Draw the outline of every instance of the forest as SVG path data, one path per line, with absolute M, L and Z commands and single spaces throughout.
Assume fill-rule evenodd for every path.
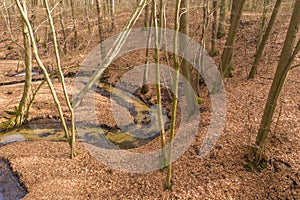
M 0 200 L 21 199 L 221 199 L 300 199 L 300 4 L 299 0 L 97 0 L 0 0 Z

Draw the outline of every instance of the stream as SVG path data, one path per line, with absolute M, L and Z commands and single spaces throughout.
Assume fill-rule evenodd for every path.
M 77 141 L 82 142 L 87 142 L 101 148 L 112 149 L 133 149 L 144 145 L 159 136 L 158 123 L 156 111 L 157 109 L 155 105 L 150 107 L 143 102 L 139 97 L 135 96 L 130 97 L 121 89 L 113 88 L 106 84 L 100 83 L 98 87 L 97 93 L 103 96 L 109 97 L 110 93 L 114 93 L 114 101 L 122 107 L 129 110 L 129 114 L 135 119 L 131 121 L 128 119 L 129 123 L 121 127 L 110 127 L 105 124 L 98 125 L 90 124 L 84 124 L 76 123 Z M 0 146 L 2 146 L 13 142 L 30 141 L 40 140 L 53 141 L 66 141 L 65 135 L 59 120 L 45 118 L 47 119 L 36 119 L 32 120 L 27 124 L 12 130 L 6 132 L 0 133 Z M 165 129 L 169 129 L 169 119 L 164 111 L 163 118 L 165 125 Z M 69 128 L 71 122 L 67 122 Z M 16 84 L 16 86 L 20 86 L 20 84 Z M 6 86 L 0 86 L 1 87 L 8 87 Z
M 104 124 L 100 125 L 86 124 L 78 126 L 76 123 L 77 141 L 82 142 L 87 142 L 100 148 L 113 149 L 133 149 L 144 145 L 159 136 L 158 127 L 156 117 L 156 106 L 151 107 L 145 104 L 139 97 L 135 96 L 128 97 L 122 89 L 113 88 L 106 84 L 99 84 L 96 92 L 101 95 L 108 97 L 113 92 L 115 97 L 115 102 L 121 106 L 127 105 L 126 109 L 128 109 L 128 105 L 130 105 L 129 112 L 134 120 L 129 122 L 125 127 L 110 127 Z M 62 129 L 60 121 L 56 119 L 50 119 L 36 119 L 32 120 L 27 124 L 12 130 L 0 133 L 0 147 L 14 142 L 31 141 L 43 140 L 50 141 L 66 141 L 65 135 Z M 26 195 L 26 190 L 21 186 L 17 177 L 12 171 L 9 165 L 9 162 L 0 158 L 0 200 L 14 199 L 20 199 Z M 12 83 L 14 84 L 0 85 L 1 88 L 10 87 L 19 87 L 23 85 L 23 83 Z M 168 129 L 169 125 L 169 120 L 166 114 L 164 113 L 165 128 Z M 70 122 L 67 122 L 68 127 L 70 127 Z

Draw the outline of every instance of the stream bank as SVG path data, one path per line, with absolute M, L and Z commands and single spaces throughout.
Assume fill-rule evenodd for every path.
M 25 188 L 19 183 L 19 179 L 16 174 L 14 174 L 10 166 L 8 161 L 2 158 L 0 158 L 0 200 L 18 200 L 23 198 L 26 194 L 27 193 Z

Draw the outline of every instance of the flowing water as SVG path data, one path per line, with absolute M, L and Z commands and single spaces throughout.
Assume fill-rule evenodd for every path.
M 22 198 L 26 195 L 26 191 L 19 183 L 18 177 L 14 175 L 7 161 L 3 159 L 0 159 L 0 200 L 17 200 Z
M 106 125 L 90 125 L 86 124 L 75 128 L 80 133 L 77 137 L 77 141 L 85 142 L 102 148 L 113 149 L 132 149 L 144 145 L 155 138 L 159 136 L 158 124 L 156 116 L 156 106 L 151 107 L 145 104 L 142 100 L 135 96 L 128 97 L 122 89 L 113 88 L 106 84 L 99 84 L 97 92 L 103 95 L 103 93 L 110 94 L 114 93 L 115 98 L 115 102 L 122 106 L 127 105 L 126 107 L 129 111 L 134 120 L 125 127 L 109 127 Z M 30 141 L 40 140 L 53 141 L 66 141 L 65 135 L 61 127 L 59 120 L 49 119 L 36 119 L 29 122 L 28 124 L 7 132 L 0 133 L 0 146 L 2 146 L 13 142 Z M 0 200 L 13 199 L 20 199 L 27 193 L 20 185 L 16 176 L 14 176 L 9 166 L 7 161 L 0 159 Z M 164 112 L 164 121 L 167 129 L 169 125 L 168 118 Z M 9 85 L 9 87 L 20 87 L 23 83 Z M 8 87 L 4 85 L 0 86 L 1 87 Z M 19 74 L 15 76 L 22 76 Z

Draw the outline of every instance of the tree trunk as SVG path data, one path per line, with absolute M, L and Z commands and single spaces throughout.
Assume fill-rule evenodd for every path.
M 62 3 L 62 2 L 59 3 L 61 4 L 60 7 L 61 7 L 60 10 L 61 8 L 59 15 L 60 23 L 63 35 L 63 51 L 66 56 L 67 53 L 67 35 L 64 25 L 63 18 L 62 14 L 63 14 L 64 7 Z
M 88 26 L 88 30 L 89 34 L 92 34 L 91 27 L 91 25 L 88 13 L 88 4 L 87 0 L 85 0 L 84 3 L 84 9 L 86 21 Z
M 48 19 L 52 32 L 53 45 L 54 49 L 57 67 L 59 77 L 63 91 L 64 97 L 71 116 L 71 137 L 69 141 L 68 140 L 71 150 L 71 158 L 74 158 L 77 154 L 77 152 L 75 146 L 75 124 L 74 111 L 70 102 L 69 97 L 67 91 L 66 84 L 65 86 L 64 76 L 61 67 L 60 57 L 59 53 L 58 46 L 57 42 L 55 29 L 53 21 L 51 14 L 51 12 L 49 8 L 47 0 L 44 0 L 44 3 L 46 8 Z
M 26 112 L 29 101 L 29 96 L 31 87 L 32 79 L 32 52 L 30 39 L 28 29 L 23 19 L 22 18 L 23 34 L 23 40 L 25 56 L 25 63 L 24 61 L 25 67 L 25 81 L 24 88 L 21 100 L 19 104 L 16 116 L 16 126 L 23 124 L 27 119 L 28 115 Z M 26 1 L 24 0 L 23 0 L 22 5 L 26 15 L 27 15 Z
M 162 150 L 161 159 L 161 168 L 162 168 L 166 165 L 166 161 L 165 144 L 165 132 L 163 118 L 162 113 L 161 94 L 160 73 L 160 50 L 162 35 L 161 29 L 163 24 L 161 18 L 158 23 L 157 12 L 157 8 L 156 10 L 157 5 L 156 0 L 152 0 L 152 16 L 153 24 L 155 28 L 155 46 L 154 53 L 155 67 L 156 65 L 155 72 L 156 91 L 157 103 L 157 116 L 160 133 L 161 145 Z M 160 12 L 159 16 L 161 17 L 163 14 L 163 10 L 162 10 L 164 2 L 165 1 L 161 0 Z
M 217 37 L 219 39 L 225 36 L 225 31 L 226 21 L 227 5 L 227 0 L 222 0 L 220 7 L 220 16 L 218 28 Z
M 26 24 L 27 27 L 29 32 L 30 39 L 32 44 L 33 52 L 33 56 L 34 56 L 37 63 L 41 69 L 43 73 L 50 90 L 51 93 L 56 106 L 58 110 L 59 116 L 60 117 L 63 129 L 66 135 L 67 140 L 70 141 L 70 137 L 69 132 L 67 128 L 60 102 L 58 98 L 52 82 L 46 68 L 45 67 L 41 60 L 39 56 L 37 47 L 34 36 L 34 33 L 31 26 L 27 16 L 25 13 L 25 12 L 21 5 L 20 0 L 15 0 L 16 3 L 22 18 Z
M 148 29 L 149 25 L 149 3 L 147 3 L 146 7 L 145 5 L 144 16 L 144 27 L 147 27 Z
M 102 59 L 103 61 L 105 54 L 104 56 L 104 51 L 102 45 L 103 40 L 102 31 L 103 33 L 102 26 L 101 10 L 101 4 L 100 0 L 95 0 L 96 2 L 97 17 L 98 23 L 98 30 L 99 38 L 100 48 Z
M 180 23 L 179 31 L 182 33 L 186 35 L 186 37 L 180 37 L 179 46 L 179 51 L 185 55 L 185 58 L 188 58 L 189 54 L 189 48 L 188 50 L 189 42 L 189 38 L 188 40 L 189 32 L 189 8 L 190 8 L 189 4 L 189 0 L 181 0 Z M 194 90 L 195 92 L 197 89 L 197 85 L 192 80 L 191 73 L 192 75 L 192 68 L 189 62 L 185 59 L 183 59 L 180 64 L 180 68 L 182 71 L 183 76 L 187 79 L 187 82 L 184 82 L 184 87 L 187 91 L 188 89 L 188 85 L 186 84 L 190 84 Z M 188 93 L 186 96 L 186 100 L 188 104 L 188 105 L 192 105 L 190 107 L 189 113 L 193 113 L 197 108 L 198 104 L 194 104 L 193 98 L 194 100 L 196 98 L 195 93 Z
M 142 94 L 145 94 L 149 92 L 149 85 L 147 84 L 148 78 L 149 61 L 149 54 L 150 50 L 149 47 L 151 43 L 151 31 L 150 26 L 151 28 L 153 19 L 152 21 L 153 14 L 151 13 L 150 17 L 150 21 L 146 24 L 144 24 L 148 26 L 144 28 L 148 28 L 149 27 L 147 39 L 147 46 L 145 56 L 146 58 L 145 63 L 145 67 L 143 79 L 143 85 L 141 91 Z M 145 10 L 146 12 L 146 8 L 145 6 Z M 148 3 L 147 6 L 149 6 Z
M 217 32 L 217 12 L 218 2 L 217 0 L 213 0 L 213 17 L 212 28 L 212 32 L 211 49 L 210 54 L 211 56 L 215 56 L 217 52 L 216 51 Z
M 255 74 L 256 74 L 257 68 L 261 58 L 263 52 L 268 39 L 271 32 L 273 26 L 275 22 L 279 9 L 282 2 L 282 0 L 277 0 L 271 16 L 268 26 L 260 44 L 259 45 L 256 52 L 255 59 L 248 77 L 248 79 L 250 79 L 254 78 Z
M 74 40 L 73 43 L 74 48 L 78 47 L 79 43 L 79 40 L 76 26 L 76 22 L 75 11 L 74 0 L 70 0 L 71 8 L 72 19 L 73 27 Z
M 297 46 L 293 53 L 293 48 L 298 31 L 300 23 L 300 0 L 296 0 L 296 1 L 288 30 L 282 51 L 273 82 L 268 96 L 260 126 L 256 140 L 257 151 L 256 155 L 256 162 L 259 163 L 260 161 L 261 155 L 264 151 L 265 146 L 267 141 L 268 134 L 270 130 L 272 121 L 275 111 L 277 102 L 284 84 L 292 63 L 295 57 L 299 50 L 298 42 Z
M 173 60 L 174 64 L 175 76 L 173 80 L 173 89 L 174 93 L 172 103 L 172 112 L 170 128 L 169 148 L 167 149 L 169 150 L 168 155 L 168 168 L 166 181 L 165 186 L 166 189 L 171 189 L 172 168 L 173 147 L 173 142 L 175 134 L 176 121 L 176 117 L 178 100 L 178 90 L 179 74 L 180 66 L 178 54 L 178 34 L 180 23 L 179 21 L 180 17 L 180 12 L 181 0 L 176 0 L 175 16 L 175 20 L 174 31 L 175 31 L 174 38 L 174 47 Z
M 257 51 L 262 41 L 263 33 L 264 35 L 265 26 L 267 15 L 269 5 L 269 1 L 268 0 L 264 0 L 264 4 L 263 11 L 261 19 L 260 27 L 259 31 L 257 45 L 257 49 L 256 49 Z
M 233 51 L 235 38 L 238 28 L 242 13 L 245 0 L 233 0 L 231 16 L 230 22 L 230 26 L 228 36 L 226 42 L 221 59 L 221 61 L 220 70 L 223 77 L 228 77 L 232 76 L 232 69 L 233 71 L 232 61 Z
M 204 0 L 203 2 L 202 9 L 203 13 L 202 18 L 202 25 L 201 34 L 200 38 L 201 36 L 200 42 L 203 47 L 206 48 L 206 32 L 208 28 L 209 23 L 208 22 L 209 8 L 208 4 L 208 0 Z
M 115 26 L 115 0 L 110 0 L 110 16 L 111 20 L 110 18 L 111 22 L 111 26 L 110 27 L 112 32 L 114 30 Z

